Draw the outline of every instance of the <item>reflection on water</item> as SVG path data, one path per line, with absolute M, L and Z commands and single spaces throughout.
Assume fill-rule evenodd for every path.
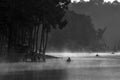
M 63 79 L 65 76 L 65 70 L 45 70 L 41 71 L 22 71 L 14 72 L 10 72 L 5 75 L 0 76 L 1 77 L 0 80 L 63 80 Z
M 108 58 L 72 58 L 72 61 L 69 63 L 66 62 L 66 59 L 62 59 L 50 60 L 45 63 L 26 63 L 20 62 L 22 63 L 16 63 L 0 64 L 0 73 L 0 80 L 120 80 L 120 59 Z M 8 71 L 8 72 L 5 71 L 9 70 Z M 3 73 L 1 73 L 1 72 L 5 72 Z
M 114 68 L 116 67 L 110 68 L 103 68 L 97 67 L 95 68 L 70 68 L 66 70 L 51 70 L 35 71 L 22 71 L 14 72 L 10 72 L 5 75 L 0 76 L 0 80 L 119 80 L 120 78 L 120 69 L 119 67 L 117 68 L 118 67 Z
M 67 80 L 120 80 L 120 68 L 118 67 L 109 67 L 111 68 L 106 67 L 102 68 L 103 67 L 95 67 L 97 68 L 93 67 L 95 68 L 82 68 L 76 69 L 72 68 L 74 69 L 69 69 L 68 71 L 69 75 L 67 76 Z

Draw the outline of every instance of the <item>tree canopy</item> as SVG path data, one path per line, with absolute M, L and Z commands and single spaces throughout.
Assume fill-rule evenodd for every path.
M 0 32 L 1 32 L 0 34 L 5 35 L 3 36 L 7 37 L 8 43 L 8 51 L 13 45 L 14 47 L 18 44 L 24 44 L 22 43 L 26 41 L 29 45 L 33 45 L 34 41 L 34 37 L 33 34 L 35 31 L 37 25 L 38 28 L 41 24 L 45 26 L 42 27 L 45 29 L 44 32 L 50 32 L 52 28 L 56 29 L 57 27 L 61 29 L 64 27 L 67 22 L 65 22 L 67 21 L 62 19 L 65 13 L 65 9 L 67 9 L 67 5 L 68 5 L 70 1 L 66 0 L 28 0 L 30 1 L 22 0 L 1 0 L 0 3 Z

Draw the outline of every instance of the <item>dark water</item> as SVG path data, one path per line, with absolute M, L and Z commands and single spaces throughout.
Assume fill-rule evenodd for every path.
M 22 71 L 14 72 L 10 72 L 4 75 L 1 75 L 0 78 L 1 76 L 0 80 L 63 80 L 63 79 L 65 76 L 66 75 L 65 70 L 45 70 L 41 71 Z
M 2 75 L 0 76 L 0 80 L 120 80 L 120 68 L 116 68 L 118 67 L 114 68 L 81 68 L 77 69 L 73 68 L 66 70 L 68 71 L 64 70 L 51 70 L 35 71 L 22 71 L 14 72 L 10 72 L 4 75 Z

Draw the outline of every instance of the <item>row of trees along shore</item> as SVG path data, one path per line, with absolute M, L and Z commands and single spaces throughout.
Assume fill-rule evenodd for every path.
M 32 61 L 36 61 L 36 60 L 40 59 L 43 61 L 47 60 L 46 59 L 45 53 L 48 39 L 48 36 L 52 29 L 63 29 L 66 25 L 68 20 L 66 19 L 64 19 L 64 17 L 68 9 L 68 4 L 69 6 L 70 1 L 66 0 L 28 0 L 30 1 L 22 0 L 1 0 L 0 3 L 0 56 L 5 56 L 5 58 L 9 61 L 17 61 L 21 59 L 22 56 L 24 60 L 25 59 L 28 57 L 31 58 Z M 84 15 L 81 15 L 81 27 L 81 31 L 83 35 L 86 34 L 86 36 L 84 36 L 80 37 L 82 43 L 82 40 L 85 44 L 86 42 L 90 43 L 90 41 L 88 41 L 89 35 L 93 36 L 92 38 L 94 37 L 96 41 L 92 41 L 96 44 L 91 43 L 91 50 L 95 51 L 99 49 L 100 49 L 100 45 L 98 42 L 102 39 L 103 35 L 107 28 L 108 27 L 106 27 L 102 29 L 95 30 L 91 22 L 91 18 Z M 95 36 L 92 35 L 96 34 L 95 35 Z
M 67 6 L 70 2 L 69 0 L 28 0 L 1 0 L 0 3 L 0 39 L 1 43 L 0 45 L 2 48 L 4 47 L 6 52 L 2 53 L 1 54 L 7 57 L 7 59 L 12 61 L 16 61 L 18 55 L 26 54 L 22 52 L 20 53 L 13 52 L 13 49 L 19 52 L 18 50 L 23 51 L 27 51 L 27 54 L 30 53 L 33 61 L 36 59 L 37 51 L 39 52 L 39 56 L 42 56 L 42 60 L 45 61 L 45 52 L 47 44 L 48 36 L 48 35 L 52 28 L 55 29 L 57 28 L 62 29 L 64 28 L 67 22 L 66 20 L 63 20 L 63 17 L 65 13 L 65 10 L 68 9 Z M 40 42 L 40 44 L 38 44 L 38 36 L 39 30 L 41 30 L 40 37 L 41 37 Z M 5 46 L 1 46 L 4 44 Z M 38 45 L 40 46 L 38 49 Z

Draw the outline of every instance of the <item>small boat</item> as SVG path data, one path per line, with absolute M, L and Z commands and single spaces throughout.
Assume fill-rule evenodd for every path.
M 66 59 L 67 62 L 71 62 L 71 58 L 69 56 L 67 60 Z
M 96 58 L 97 57 L 100 55 L 96 54 Z
M 113 51 L 112 54 L 115 54 Z

